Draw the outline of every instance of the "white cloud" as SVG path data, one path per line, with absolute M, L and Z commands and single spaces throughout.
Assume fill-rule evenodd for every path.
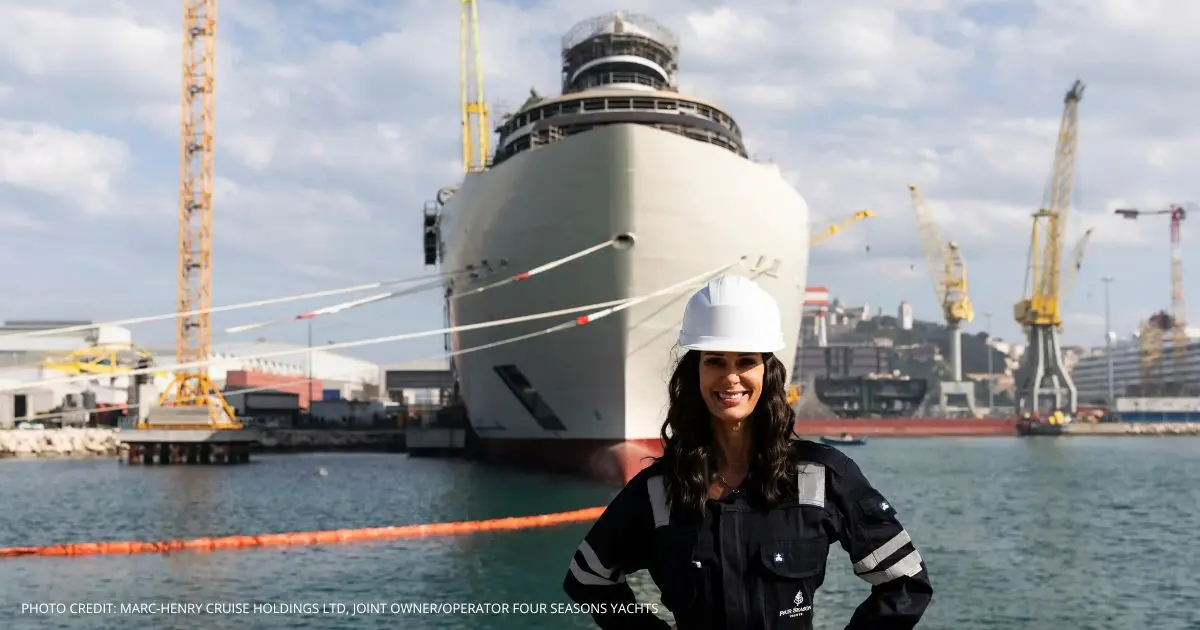
M 0 183 L 43 193 L 64 200 L 86 213 L 104 211 L 115 202 L 114 180 L 122 174 L 129 162 L 129 149 L 118 140 L 89 132 L 75 132 L 39 122 L 0 121 Z
M 1068 341 L 1094 340 L 1086 317 L 1100 312 L 1098 277 L 1114 274 L 1114 327 L 1123 330 L 1168 299 L 1165 220 L 1120 221 L 1111 209 L 1189 201 L 1192 165 L 1200 161 L 1200 126 L 1187 104 L 1200 95 L 1199 45 L 1188 30 L 1200 8 L 1162 1 L 870 0 L 806 3 L 635 0 L 626 8 L 649 14 L 680 35 L 683 89 L 714 102 L 736 116 L 754 153 L 775 161 L 810 202 L 818 226 L 868 207 L 880 215 L 836 236 L 814 253 L 810 280 L 851 301 L 868 301 L 887 310 L 906 297 L 924 317 L 937 316 L 905 185 L 919 183 L 946 233 L 964 246 L 977 310 L 993 312 L 1002 337 L 1019 334 L 1007 316 L 1022 289 L 1031 213 L 1040 206 L 1049 175 L 1064 91 L 1077 76 L 1089 83 L 1081 110 L 1076 206 L 1069 221 L 1072 243 L 1086 226 L 1096 228 L 1069 310 Z M 458 176 L 458 5 L 432 0 L 403 2 L 250 0 L 222 6 L 217 78 L 216 301 L 220 303 L 363 280 L 422 274 L 418 222 L 423 202 Z M 155 292 L 101 276 L 115 271 L 58 257 L 32 273 L 4 280 L 4 291 L 25 295 L 26 311 L 0 316 L 35 315 L 47 281 L 81 290 L 72 316 L 136 315 L 173 306 L 178 174 L 180 16 L 176 5 L 128 0 L 44 0 L 34 5 L 0 4 L 0 224 L 30 235 L 20 246 L 122 253 L 117 269 L 134 270 Z M 532 86 L 544 93 L 559 90 L 559 39 L 576 21 L 611 8 L 599 0 L 514 1 L 480 6 L 487 102 L 520 104 Z M 365 311 L 338 333 L 344 339 L 440 325 L 441 311 L 434 294 Z M 65 308 L 58 298 L 44 302 L 47 311 Z M 381 348 L 372 356 L 396 356 L 396 348 Z

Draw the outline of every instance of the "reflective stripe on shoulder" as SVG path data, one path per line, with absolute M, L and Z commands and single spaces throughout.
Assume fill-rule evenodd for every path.
M 826 468 L 823 464 L 807 462 L 799 465 L 798 470 L 798 499 L 800 504 L 824 508 L 826 503 Z
M 655 528 L 663 527 L 669 524 L 671 506 L 665 490 L 664 478 L 660 475 L 647 478 L 647 490 L 654 520 Z

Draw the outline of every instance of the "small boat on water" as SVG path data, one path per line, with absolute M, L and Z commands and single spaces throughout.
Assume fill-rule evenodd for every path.
M 867 443 L 867 439 L 863 437 L 855 437 L 847 433 L 839 436 L 823 436 L 820 441 L 825 444 L 846 446 L 853 445 L 864 445 Z

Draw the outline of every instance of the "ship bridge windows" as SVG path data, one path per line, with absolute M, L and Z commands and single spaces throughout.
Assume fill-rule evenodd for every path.
M 566 426 L 552 409 L 548 405 L 524 375 L 515 365 L 506 364 L 493 367 L 495 371 L 508 388 L 512 391 L 522 405 L 542 428 L 548 431 L 566 431 Z
M 649 80 L 660 80 L 664 86 L 669 87 L 669 72 L 659 64 L 639 56 L 631 55 L 615 55 L 593 59 L 581 65 L 571 73 L 567 91 L 579 91 L 586 82 L 582 80 L 591 75 L 610 73 L 622 73 L 643 75 Z

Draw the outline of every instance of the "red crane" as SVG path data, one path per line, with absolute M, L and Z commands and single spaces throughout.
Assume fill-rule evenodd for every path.
M 1141 348 L 1142 372 L 1142 395 L 1166 395 L 1161 361 L 1163 335 L 1169 331 L 1172 337 L 1173 375 L 1176 388 L 1184 385 L 1181 380 L 1188 347 L 1188 338 L 1186 332 L 1186 317 L 1182 278 L 1182 251 L 1181 228 L 1188 212 L 1181 206 L 1171 205 L 1165 209 L 1156 210 L 1116 209 L 1115 213 L 1127 219 L 1135 220 L 1144 215 L 1168 215 L 1170 220 L 1171 288 L 1170 310 L 1156 312 L 1142 325 Z

